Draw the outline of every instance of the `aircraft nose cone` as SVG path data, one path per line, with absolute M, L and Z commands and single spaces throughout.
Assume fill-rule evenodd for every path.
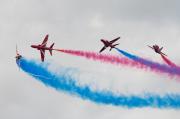
M 35 46 L 31 45 L 32 48 L 35 48 L 33 47 Z

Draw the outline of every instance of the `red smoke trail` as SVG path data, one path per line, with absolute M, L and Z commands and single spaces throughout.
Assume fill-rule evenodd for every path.
M 154 67 L 154 64 L 153 67 L 149 67 L 148 65 L 144 65 L 143 63 L 140 63 L 136 61 L 132 60 L 128 58 L 118 56 L 108 55 L 92 52 L 82 51 L 70 50 L 58 49 L 54 49 L 54 50 L 62 52 L 73 55 L 78 56 L 84 57 L 88 59 L 91 59 L 97 61 L 105 62 L 113 64 L 119 64 L 138 68 L 146 70 L 154 71 L 154 72 L 159 74 L 160 73 L 165 73 L 169 74 L 170 77 L 175 76 L 173 75 L 179 76 L 179 73 L 175 72 L 175 74 L 171 72 L 175 70 L 175 69 L 170 70 L 170 67 L 167 68 L 171 71 L 167 71 L 160 68 L 158 68 Z M 178 70 L 179 72 L 179 69 Z
M 127 65 L 139 68 L 142 68 L 146 66 L 144 65 L 139 63 L 132 60 L 130 60 L 126 58 L 118 56 L 109 55 L 101 54 L 93 52 L 80 51 L 68 50 L 55 49 L 53 50 L 59 51 L 73 55 L 85 57 L 85 58 L 99 61 L 104 62 L 110 63 L 112 64 L 116 64 Z
M 161 55 L 162 59 L 169 65 L 175 67 L 177 67 L 177 65 L 172 62 L 166 57 L 163 55 Z

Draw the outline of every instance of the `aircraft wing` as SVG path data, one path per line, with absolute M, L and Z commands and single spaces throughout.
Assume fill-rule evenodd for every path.
M 45 47 L 47 43 L 48 39 L 48 35 L 46 35 L 41 45 L 42 46 L 44 46 Z
M 115 42 L 119 39 L 121 38 L 119 37 L 116 38 L 110 41 L 111 44 Z
M 148 47 L 152 48 L 153 50 L 154 48 L 148 45 Z
M 105 45 L 99 52 L 100 53 L 106 49 Z
M 107 43 L 104 39 L 101 39 L 101 41 L 106 47 Z
M 42 50 L 40 50 L 41 58 L 42 63 L 44 60 L 45 54 L 45 50 L 40 49 Z

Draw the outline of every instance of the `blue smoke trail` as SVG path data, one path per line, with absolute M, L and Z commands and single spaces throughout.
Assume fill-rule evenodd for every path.
M 146 59 L 144 59 L 135 55 L 133 55 L 127 52 L 117 48 L 115 48 L 116 50 L 125 56 L 135 61 L 145 65 L 149 67 L 150 69 L 154 69 L 159 71 L 161 72 L 168 73 L 170 75 L 175 75 L 180 76 L 180 68 L 175 67 L 171 67 L 167 65 L 157 63 Z
M 132 95 L 128 96 L 122 95 L 115 95 L 114 93 L 107 91 L 93 91 L 90 87 L 86 86 L 82 86 L 78 85 L 78 82 L 76 82 L 70 72 L 71 72 L 72 68 L 65 68 L 61 67 L 58 73 L 54 73 L 54 72 L 49 70 L 49 64 L 42 63 L 38 63 L 37 61 L 28 60 L 24 58 L 20 58 L 22 59 L 17 60 L 17 63 L 20 68 L 27 73 L 36 79 L 40 81 L 46 85 L 54 88 L 59 91 L 63 91 L 69 93 L 69 94 L 78 96 L 84 99 L 87 99 L 99 104 L 109 104 L 117 106 L 121 106 L 130 108 L 139 107 L 146 107 L 167 108 L 173 108 L 180 109 L 180 95 L 178 94 L 167 94 L 163 96 L 161 96 L 153 94 L 145 94 L 142 96 L 138 96 Z

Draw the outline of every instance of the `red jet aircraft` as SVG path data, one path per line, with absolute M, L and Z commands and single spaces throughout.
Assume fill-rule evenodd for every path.
M 31 45 L 32 48 L 37 48 L 35 49 L 40 50 L 41 57 L 42 63 L 44 60 L 45 54 L 45 50 L 49 50 L 51 56 L 52 56 L 52 52 L 54 44 L 54 42 L 50 47 L 46 47 L 46 46 L 48 39 L 48 35 L 46 35 L 42 43 L 43 44 L 35 45 Z
M 18 53 L 17 46 L 16 44 L 16 58 L 15 56 L 16 60 L 19 60 L 22 56 Z
M 15 56 L 16 60 L 17 64 L 18 62 L 18 66 L 20 66 L 20 62 L 17 61 L 23 57 L 18 53 L 17 46 L 16 44 L 16 58 Z
M 162 46 L 161 48 L 157 45 L 149 46 L 148 44 L 148 47 L 152 48 L 156 53 L 167 56 L 167 55 L 162 52 L 161 52 L 163 48 Z
M 115 42 L 119 39 L 121 38 L 119 37 L 116 38 L 110 41 L 102 39 L 101 38 L 101 42 L 103 42 L 104 46 L 99 52 L 101 53 L 103 51 L 108 47 L 110 47 L 110 51 L 113 49 L 111 48 L 116 48 L 114 47 L 120 44 L 112 44 Z

